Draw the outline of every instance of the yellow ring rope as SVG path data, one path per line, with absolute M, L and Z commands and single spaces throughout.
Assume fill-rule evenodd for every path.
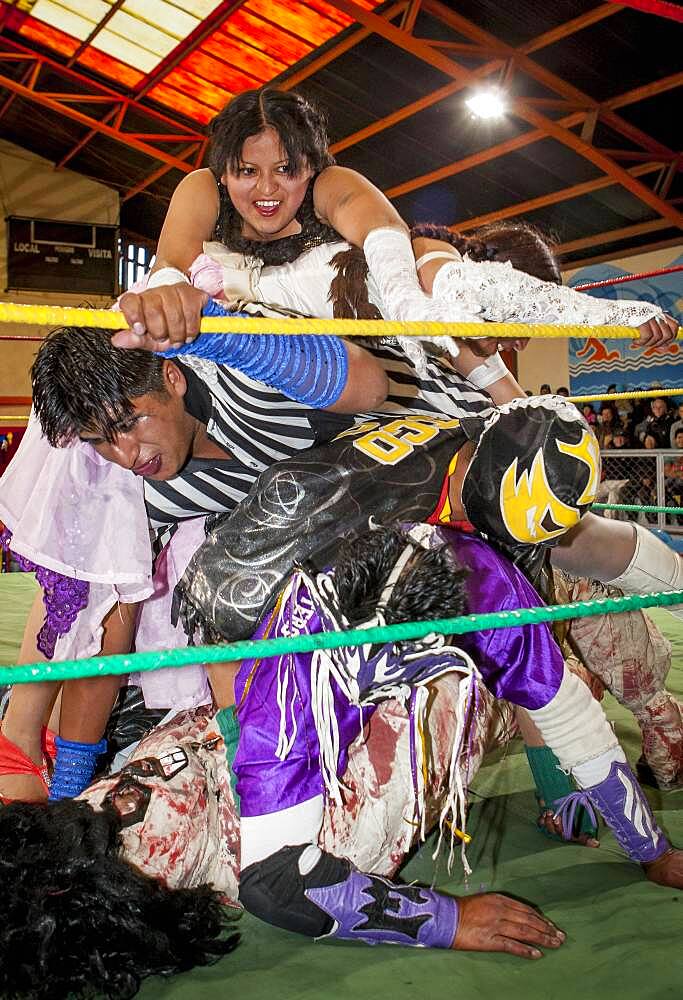
M 633 339 L 639 336 L 638 329 L 624 326 L 595 327 L 579 325 L 567 325 L 507 323 L 465 323 L 409 322 L 345 319 L 275 318 L 236 317 L 204 318 L 201 322 L 201 333 L 248 333 L 253 334 L 277 332 L 284 335 L 305 334 L 314 335 L 335 334 L 339 336 L 382 337 L 409 336 L 423 337 L 440 336 L 471 337 L 531 337 L 535 339 L 576 337 L 585 339 L 592 338 Z M 122 313 L 106 309 L 93 309 L 8 303 L 0 303 L 0 322 L 54 327 L 59 326 L 91 326 L 114 331 L 128 329 L 128 324 Z
M 683 387 L 676 389 L 654 389 L 642 391 L 627 391 L 608 394 L 594 395 L 570 396 L 570 401 L 576 403 L 587 403 L 597 401 L 615 401 L 627 399 L 632 400 L 637 399 L 656 398 L 683 395 Z

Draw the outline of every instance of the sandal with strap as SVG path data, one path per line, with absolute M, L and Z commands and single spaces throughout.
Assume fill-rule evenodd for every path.
M 44 785 L 46 794 L 49 790 L 49 775 L 47 766 L 44 762 L 42 767 L 37 765 L 15 744 L 8 739 L 0 731 L 0 777 L 12 775 L 33 775 L 38 777 Z M 5 804 L 15 800 L 0 795 L 0 803 Z

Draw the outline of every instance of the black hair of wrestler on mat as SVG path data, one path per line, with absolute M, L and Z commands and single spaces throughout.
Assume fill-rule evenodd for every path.
M 168 975 L 212 963 L 235 948 L 239 935 L 230 932 L 232 921 L 218 894 L 206 886 L 193 889 L 169 889 L 118 857 L 119 817 L 112 811 L 97 812 L 86 802 L 67 800 L 50 804 L 12 803 L 0 809 L 0 996 L 24 1000 L 61 1000 L 101 996 L 121 1000 L 136 995 L 145 976 Z
M 86 429 L 101 435 L 104 440 L 111 443 L 117 433 L 126 431 L 134 414 L 132 400 L 149 393 L 167 394 L 164 383 L 164 359 L 152 352 L 141 350 L 122 350 L 111 345 L 112 331 L 95 328 L 64 327 L 53 330 L 40 346 L 31 370 L 33 404 L 44 435 L 53 447 L 65 446 Z
M 407 564 L 383 610 L 387 624 L 458 616 L 466 611 L 465 581 L 468 571 L 458 564 L 448 544 L 444 543 L 438 547 L 426 550 L 416 545 L 415 552 Z M 382 527 L 345 542 L 341 546 L 335 564 L 335 583 L 341 610 L 353 626 L 374 616 L 384 586 L 399 556 L 409 541 L 406 533 L 397 527 Z

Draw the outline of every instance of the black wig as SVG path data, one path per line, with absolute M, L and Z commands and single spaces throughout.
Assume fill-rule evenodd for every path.
M 448 544 L 444 543 L 433 549 L 424 549 L 416 543 L 414 554 L 407 563 L 382 611 L 387 624 L 458 616 L 466 611 L 465 582 L 467 571 L 458 564 Z M 343 542 L 335 560 L 335 583 L 341 610 L 352 625 L 356 625 L 374 616 L 383 589 L 398 558 L 410 540 L 400 527 L 383 527 Z
M 420 236 L 443 240 L 452 244 L 463 256 L 467 255 L 474 261 L 487 261 L 510 262 L 514 268 L 548 282 L 561 284 L 562 280 L 557 259 L 554 253 L 554 241 L 534 226 L 526 222 L 501 220 L 476 229 L 469 235 L 461 235 L 443 226 L 431 224 L 419 224 L 411 228 L 412 238 Z
M 135 995 L 146 976 L 181 972 L 216 961 L 235 947 L 239 938 L 231 929 L 232 917 L 211 888 L 169 889 L 118 857 L 119 818 L 114 811 L 97 812 L 86 802 L 66 800 L 55 804 L 13 803 L 0 809 L 0 996 L 33 1000 L 61 1000 L 101 996 L 121 1000 Z

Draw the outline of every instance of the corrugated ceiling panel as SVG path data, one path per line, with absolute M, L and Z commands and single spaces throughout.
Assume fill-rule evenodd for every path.
M 235 93 L 258 86 L 267 81 L 268 77 L 262 74 L 259 78 L 243 72 L 239 67 L 239 62 L 235 65 L 220 61 L 199 50 L 190 54 L 180 65 L 180 68 L 197 76 L 221 89 Z
M 206 105 L 209 110 L 213 108 L 213 113 L 221 109 L 233 93 L 213 85 L 207 80 L 185 71 L 182 67 L 178 67 L 164 77 L 164 83 L 189 96 L 202 104 Z
M 104 28 L 97 35 L 95 41 L 95 47 L 147 74 L 157 66 L 160 60 L 159 56 L 129 41 L 120 35 Z
M 209 37 L 202 45 L 202 50 L 224 62 L 234 65 L 239 65 L 246 72 L 258 79 L 268 80 L 280 74 L 286 68 L 287 63 L 244 43 L 244 39 L 240 44 L 226 32 L 219 30 Z
M 180 6 L 183 10 L 201 20 L 207 17 L 218 7 L 221 0 L 178 0 L 175 6 Z
M 97 24 L 109 11 L 114 0 L 54 0 L 58 5 L 66 8 L 78 14 L 87 20 Z M 34 17 L 36 8 L 39 6 L 40 0 L 33 8 Z
M 336 24 L 336 31 L 342 30 L 355 22 L 354 19 L 323 0 L 305 0 L 305 3 L 299 3 L 299 7 L 306 7 L 330 20 Z
M 283 0 L 276 2 L 272 0 L 251 0 L 243 6 L 244 11 L 257 15 L 265 20 L 264 31 L 271 31 L 273 26 L 282 28 L 301 39 L 311 43 L 311 47 L 316 47 L 324 43 L 338 30 L 336 26 L 299 3 L 293 4 Z
M 169 86 L 167 82 L 161 82 L 151 89 L 148 96 L 163 105 L 187 117 L 197 123 L 206 124 L 214 117 L 215 109 L 200 103 L 186 93 Z M 224 103 L 233 95 L 225 95 Z
M 20 27 L 19 34 L 25 38 L 43 45 L 64 56 L 69 57 L 75 52 L 79 44 L 78 40 L 36 19 L 29 17 Z
M 125 63 L 89 45 L 79 57 L 78 63 L 92 70 L 117 81 L 127 88 L 135 88 L 144 78 L 144 73 L 131 67 Z
M 239 40 L 243 39 L 255 48 L 283 61 L 288 66 L 309 54 L 313 50 L 313 45 L 278 30 L 278 28 L 249 13 L 245 8 L 239 8 L 224 24 L 221 29 Z
M 168 31 L 165 25 L 163 29 L 136 16 L 131 15 L 120 9 L 113 14 L 104 31 L 108 30 L 119 35 L 130 42 L 156 55 L 159 61 L 170 53 L 176 46 L 183 36 L 175 36 Z M 98 45 L 99 34 L 94 40 L 94 44 Z
M 183 7 L 161 0 L 125 0 L 122 10 L 153 25 L 157 25 L 169 34 L 179 39 L 184 39 L 196 28 L 201 19 L 187 12 L 185 3 Z
M 87 18 L 73 11 L 66 7 L 48 0 L 38 0 L 32 12 L 32 16 L 53 27 L 82 41 L 87 38 L 98 23 L 96 19 Z

